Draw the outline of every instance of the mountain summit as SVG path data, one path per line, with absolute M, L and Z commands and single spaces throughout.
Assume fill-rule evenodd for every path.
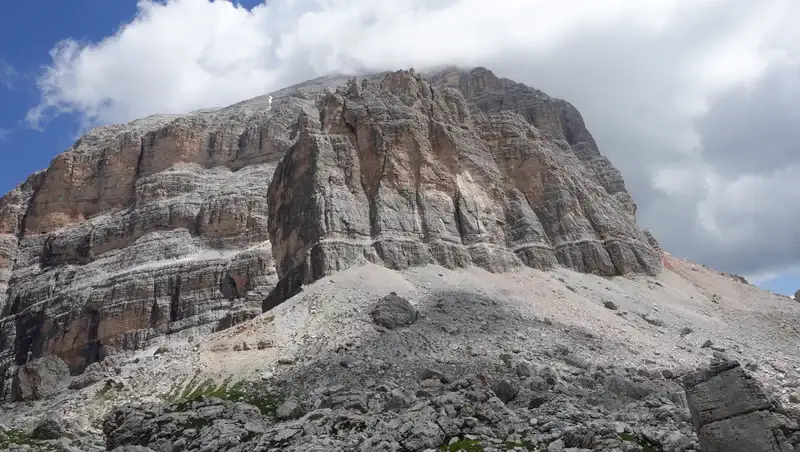
M 407 71 L 379 74 L 360 79 L 322 78 L 228 107 L 180 116 L 153 116 L 126 124 L 94 129 L 0 201 L 0 369 L 5 369 L 7 395 L 11 369 L 42 355 L 58 355 L 77 373 L 101 358 L 103 347 L 136 350 L 165 335 L 198 328 L 205 331 L 232 325 L 280 303 L 304 285 L 333 272 L 370 261 L 394 269 L 430 264 L 452 268 L 473 265 L 497 272 L 525 265 L 545 269 L 557 264 L 583 272 L 609 276 L 635 272 L 656 274 L 660 259 L 634 221 L 635 206 L 617 169 L 600 154 L 578 111 L 568 103 L 480 68 L 469 71 L 451 69 L 428 75 Z
M 449 68 L 427 75 L 408 70 L 351 78 L 331 75 L 220 109 L 205 109 L 185 115 L 159 115 L 93 130 L 0 201 L 0 450 L 55 450 L 97 452 L 226 451 L 230 452 L 639 451 L 790 451 L 800 443 L 800 351 L 786 345 L 800 341 L 800 307 L 795 300 L 761 291 L 739 278 L 670 256 L 636 222 L 636 207 L 618 170 L 601 153 L 578 112 L 571 104 L 482 69 Z

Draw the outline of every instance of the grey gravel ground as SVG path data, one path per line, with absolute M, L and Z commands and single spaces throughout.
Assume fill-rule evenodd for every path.
M 132 356 L 115 356 L 120 375 L 42 401 L 4 406 L 0 421 L 6 428 L 31 429 L 47 414 L 55 415 L 75 439 L 49 442 L 79 443 L 78 451 L 129 444 L 143 444 L 155 450 L 332 450 L 422 450 L 473 445 L 488 450 L 698 450 L 678 379 L 689 370 L 712 359 L 727 357 L 740 360 L 784 409 L 786 435 L 798 441 L 793 411 L 799 401 L 800 363 L 796 349 L 798 306 L 792 299 L 764 292 L 715 271 L 664 255 L 668 269 L 656 277 L 639 276 L 606 278 L 561 269 L 545 272 L 529 269 L 498 275 L 474 268 L 453 271 L 431 265 L 398 272 L 372 265 L 351 269 L 322 279 L 282 305 L 250 321 L 203 338 L 174 338 L 155 356 L 153 348 Z M 374 306 L 392 292 L 409 302 L 417 312 L 412 324 L 389 329 L 374 323 Z M 208 378 L 233 388 L 236 381 L 250 381 L 252 394 L 269 395 L 256 399 L 238 395 L 250 405 L 209 398 L 188 402 Z M 231 391 L 215 394 L 230 399 Z M 216 448 L 203 448 L 213 439 Z

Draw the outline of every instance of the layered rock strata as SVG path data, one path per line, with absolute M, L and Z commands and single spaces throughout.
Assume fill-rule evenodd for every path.
M 1 391 L 7 396 L 12 369 L 40 355 L 59 355 L 75 373 L 97 360 L 102 346 L 137 350 L 160 336 L 183 331 L 209 330 L 248 318 L 274 284 L 275 274 L 267 230 L 267 207 L 264 195 L 277 162 L 293 142 L 293 123 L 301 111 L 313 109 L 312 100 L 284 94 L 271 103 L 267 96 L 219 110 L 200 111 L 186 116 L 154 116 L 124 125 L 96 128 L 54 159 L 47 170 L 35 174 L 0 201 L 0 369 L 7 377 Z
M 269 231 L 278 274 L 282 279 L 277 295 L 265 302 L 266 309 L 293 293 L 298 286 L 350 266 L 372 261 L 394 268 L 436 263 L 448 267 L 475 265 L 497 272 L 521 265 L 544 268 L 559 264 L 584 272 L 612 275 L 634 272 L 655 273 L 660 269 L 659 257 L 635 222 L 635 207 L 618 171 L 602 156 L 574 106 L 527 87 L 497 77 L 481 67 L 468 73 L 450 70 L 428 77 L 403 70 L 380 78 L 355 81 L 320 100 L 319 115 L 301 117 L 297 141 L 279 165 L 268 191 Z
M 479 68 L 469 72 L 452 69 L 426 76 L 407 71 L 374 75 L 358 81 L 332 77 L 315 80 L 223 109 L 205 110 L 182 116 L 154 116 L 123 125 L 96 128 L 0 201 L 0 372 L 6 376 L 0 395 L 6 397 L 15 368 L 42 355 L 59 355 L 75 374 L 99 359 L 103 349 L 138 349 L 169 333 L 193 334 L 233 325 L 290 296 L 299 285 L 361 262 L 377 262 L 392 268 L 436 263 L 449 267 L 476 265 L 499 272 L 524 264 L 543 269 L 557 264 L 604 275 L 659 271 L 659 258 L 635 222 L 635 207 L 618 171 L 599 153 L 577 110 L 567 103 Z

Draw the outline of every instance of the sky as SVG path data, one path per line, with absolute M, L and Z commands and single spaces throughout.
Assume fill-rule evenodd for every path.
M 800 26 L 800 3 L 795 0 L 501 0 L 290 0 L 250 1 L 172 0 L 166 1 L 40 0 L 5 3 L 0 25 L 0 192 L 7 192 L 66 148 L 82 133 L 94 126 L 124 122 L 155 113 L 183 113 L 200 108 L 224 106 L 330 72 L 380 71 L 445 65 L 484 66 L 499 74 L 569 101 L 581 111 L 601 150 L 621 171 L 638 206 L 639 224 L 652 230 L 667 252 L 722 270 L 741 274 L 762 287 L 788 295 L 800 288 L 800 176 Z

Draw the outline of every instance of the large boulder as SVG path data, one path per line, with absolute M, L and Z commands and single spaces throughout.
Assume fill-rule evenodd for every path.
M 376 304 L 371 312 L 372 317 L 375 323 L 389 329 L 393 329 L 413 324 L 417 320 L 418 314 L 417 309 L 406 299 L 397 295 L 396 293 L 391 293 L 383 298 Z
M 47 356 L 29 362 L 19 367 L 13 379 L 12 386 L 13 399 L 17 401 L 38 400 L 56 393 L 65 388 L 70 378 L 70 372 L 68 367 L 61 358 L 54 356 Z
M 756 451 L 787 452 L 794 451 L 781 430 L 781 425 L 773 410 L 773 406 L 757 381 L 751 376 L 735 361 L 723 361 L 713 363 L 708 367 L 685 376 L 683 381 L 688 405 L 701 447 L 704 452 L 752 452 Z
M 66 432 L 62 423 L 58 418 L 51 416 L 45 416 L 35 427 L 31 434 L 31 438 L 39 440 L 49 440 L 61 438 Z

